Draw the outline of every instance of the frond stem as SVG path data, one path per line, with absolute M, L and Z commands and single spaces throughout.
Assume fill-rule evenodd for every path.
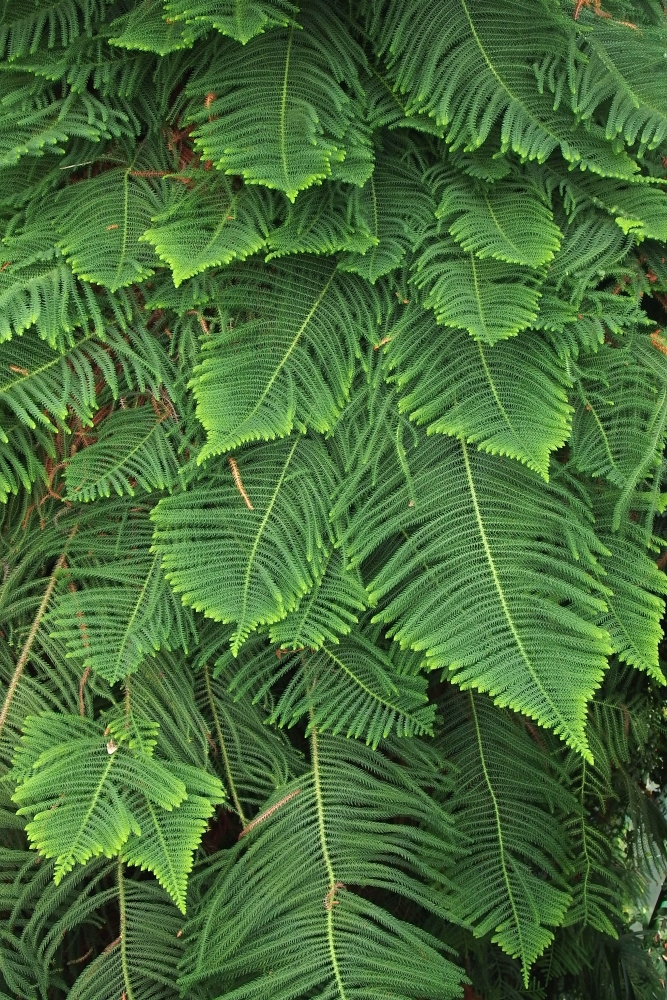
M 123 862 L 119 856 L 118 863 L 118 885 L 120 920 L 120 931 L 121 965 L 126 996 L 127 1000 L 135 1000 L 130 980 L 129 969 L 126 948 L 126 934 L 127 924 L 126 905 L 124 885 Z

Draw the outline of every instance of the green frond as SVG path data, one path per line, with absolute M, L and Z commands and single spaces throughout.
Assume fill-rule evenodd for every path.
M 271 625 L 269 631 L 271 641 L 285 649 L 295 649 L 300 647 L 319 648 L 326 642 L 338 645 L 340 636 L 348 635 L 358 622 L 358 613 L 367 608 L 367 595 L 357 568 L 349 567 L 344 548 L 335 548 L 327 555 L 322 575 L 293 611 L 289 612 L 282 620 Z
M 562 225 L 563 239 L 560 250 L 550 264 L 547 281 L 560 291 L 573 285 L 572 300 L 580 299 L 588 290 L 599 282 L 623 260 L 637 240 L 632 231 L 626 233 L 609 218 L 598 213 L 583 213 L 567 225 Z
M 267 266 L 253 263 L 230 270 L 218 283 L 216 305 L 230 317 L 224 329 L 202 340 L 201 363 L 195 368 L 191 385 L 197 404 L 197 415 L 207 432 L 207 441 L 199 456 L 199 462 L 253 440 L 270 440 L 307 427 L 322 433 L 332 429 L 347 399 L 352 382 L 361 337 L 372 339 L 379 318 L 380 298 L 374 289 L 357 277 L 346 275 L 337 270 L 335 261 L 304 257 Z M 248 302 L 257 304 L 249 315 Z
M 0 27 L 0 56 L 11 60 L 35 51 L 44 37 L 50 46 L 57 44 L 68 46 L 82 33 L 90 34 L 94 25 L 103 17 L 110 0 L 42 0 L 37 4 L 27 4 L 22 0 L 7 0 L 3 7 L 3 18 Z
M 154 545 L 166 577 L 182 601 L 218 621 L 235 624 L 231 649 L 236 653 L 249 634 L 260 625 L 279 622 L 312 587 L 324 571 L 327 553 L 326 543 L 332 541 L 328 518 L 329 498 L 335 489 L 335 472 L 322 441 L 295 435 L 281 441 L 246 448 L 231 464 L 206 477 L 182 494 L 162 499 L 152 514 L 155 525 Z
M 174 447 L 174 440 L 177 434 L 177 425 L 172 418 L 158 416 L 152 406 L 144 405 L 114 411 L 99 424 L 93 442 L 78 450 L 65 466 L 64 476 L 69 500 L 91 501 L 101 496 L 110 497 L 112 490 L 119 495 L 127 493 L 134 497 L 136 486 L 147 492 L 154 490 L 170 490 L 176 485 L 179 466 Z
M 428 432 L 460 436 L 491 454 L 507 455 L 525 463 L 546 479 L 549 471 L 550 453 L 563 445 L 569 435 L 572 409 L 568 402 L 567 388 L 571 385 L 566 372 L 549 346 L 529 331 L 492 348 L 472 339 L 466 331 L 444 329 L 436 324 L 431 313 L 423 310 L 418 302 L 409 304 L 396 323 L 385 352 L 399 395 L 399 411 L 408 413 L 415 422 L 428 425 Z
M 496 122 L 501 122 L 501 151 L 513 150 L 523 159 L 536 159 L 542 163 L 558 147 L 565 160 L 609 176 L 630 176 L 638 169 L 629 156 L 615 151 L 600 128 L 574 128 L 571 114 L 555 107 L 553 97 L 538 92 L 532 66 L 543 54 L 567 56 L 574 25 L 551 4 L 520 0 L 495 0 L 480 6 L 465 0 L 449 0 L 445 3 L 418 4 L 411 0 L 389 0 L 376 5 L 368 29 L 379 52 L 387 63 L 398 91 L 407 95 L 407 109 L 409 114 L 427 114 L 446 127 L 446 142 L 455 149 L 474 150 L 484 143 Z
M 377 243 L 377 238 L 372 232 L 363 203 L 363 192 L 357 187 L 330 180 L 326 184 L 315 186 L 301 193 L 296 201 L 289 206 L 285 220 L 269 233 L 267 247 L 270 251 L 266 256 L 266 261 L 292 254 L 321 254 L 331 255 L 341 251 L 347 251 L 357 255 L 364 254 Z
M 147 800 L 156 808 L 171 810 L 187 799 L 185 785 L 172 769 L 152 756 L 144 742 L 131 739 L 122 722 L 110 724 L 105 732 L 99 723 L 86 718 L 45 713 L 25 719 L 23 736 L 15 757 L 12 773 L 17 786 L 12 799 L 20 806 L 19 814 L 31 817 L 25 828 L 32 846 L 44 857 L 56 859 L 54 877 L 57 884 L 76 863 L 82 864 L 95 855 L 114 856 L 132 835 L 140 836 L 137 803 Z
M 650 337 L 637 333 L 628 347 L 602 346 L 596 355 L 580 362 L 570 447 L 572 460 L 577 469 L 593 476 L 604 476 L 622 491 L 617 512 L 612 519 L 613 530 L 619 530 L 622 506 L 627 512 L 635 491 L 660 463 L 667 424 L 667 391 L 662 380 L 646 363 L 647 355 L 654 354 L 660 360 L 661 340 L 652 341 Z
M 399 1000 L 458 997 L 463 972 L 440 954 L 446 948 L 434 937 L 383 908 L 383 895 L 374 896 L 373 888 L 385 889 L 437 913 L 445 912 L 440 867 L 451 852 L 450 821 L 432 794 L 433 787 L 442 788 L 443 782 L 426 747 L 414 748 L 413 741 L 387 744 L 388 756 L 343 739 L 312 732 L 310 771 L 276 792 L 243 831 L 239 845 L 228 854 L 218 876 L 186 929 L 186 950 L 180 987 L 186 991 L 211 978 L 218 993 L 227 997 L 280 1000 L 310 993 L 347 998 L 391 993 Z
M 376 244 L 365 251 L 344 254 L 339 265 L 342 269 L 359 274 L 371 283 L 398 267 L 420 242 L 422 232 L 434 222 L 434 201 L 422 178 L 423 170 L 417 159 L 414 147 L 401 136 L 384 136 L 383 147 L 376 152 L 376 169 L 359 193 L 360 211 L 367 227 Z
M 157 262 L 153 247 L 138 239 L 150 226 L 151 218 L 159 212 L 165 197 L 159 189 L 169 182 L 145 174 L 140 165 L 132 164 L 126 167 L 114 167 L 97 176 L 71 185 L 60 193 L 57 202 L 56 228 L 59 235 L 59 246 L 75 274 L 83 280 L 101 285 L 113 292 L 150 277 Z
M 540 278 L 537 272 L 491 259 L 480 260 L 473 252 L 465 252 L 453 239 L 433 230 L 425 236 L 426 247 L 420 251 L 413 269 L 412 281 L 423 293 L 425 306 L 434 310 L 437 322 L 450 327 L 467 329 L 472 336 L 491 345 L 513 336 L 533 323 L 538 315 Z
M 186 900 L 188 877 L 193 865 L 193 854 L 198 846 L 217 805 L 225 799 L 220 779 L 188 765 L 172 761 L 169 769 L 182 780 L 187 792 L 186 799 L 177 808 L 170 811 L 160 808 L 144 795 L 134 804 L 133 813 L 141 831 L 140 835 L 132 831 L 122 848 L 122 858 L 127 864 L 151 871 L 182 913 L 186 912 Z
M 570 70 L 574 92 L 572 107 L 576 114 L 583 119 L 591 119 L 599 108 L 606 114 L 606 135 L 610 140 L 620 136 L 630 145 L 638 143 L 640 150 L 657 148 L 667 136 L 667 101 L 659 82 L 664 70 L 664 55 L 667 36 L 663 25 L 657 28 L 642 23 L 639 27 L 613 18 L 599 18 L 585 12 L 581 22 L 584 43 L 582 56 Z
M 182 22 L 169 17 L 162 0 L 141 0 L 130 12 L 109 25 L 112 33 L 108 44 L 131 50 L 136 50 L 155 53 L 162 56 L 175 51 L 192 48 L 195 42 L 206 33 L 208 26 L 204 23 Z
M 292 23 L 294 18 L 298 13 L 298 7 L 285 0 L 165 0 L 165 17 L 190 25 L 210 27 L 244 45 L 257 35 L 276 27 L 284 27 Z
M 175 984 L 183 949 L 181 935 L 183 920 L 175 906 L 171 905 L 164 891 L 152 880 L 135 881 L 127 877 L 119 864 L 118 891 L 120 918 L 120 933 L 111 945 L 86 966 L 68 993 L 69 1000 L 98 1000 L 125 996 L 134 1000 L 177 1000 L 179 994 Z
M 384 482 L 357 494 L 347 537 L 351 559 L 360 563 L 386 538 L 404 534 L 404 538 L 368 584 L 370 600 L 381 604 L 375 619 L 389 624 L 388 634 L 405 646 L 425 652 L 430 666 L 448 668 L 450 678 L 462 687 L 489 693 L 498 705 L 519 711 L 554 731 L 582 754 L 588 755 L 585 733 L 586 704 L 601 681 L 610 647 L 608 635 L 592 622 L 605 609 L 604 590 L 596 581 L 599 555 L 607 551 L 593 535 L 586 507 L 560 484 L 545 485 L 533 472 L 514 462 L 470 450 L 464 441 L 434 435 L 419 442 L 419 449 L 406 457 L 412 473 L 413 503 L 399 463 L 385 466 Z
M 193 178 L 183 184 L 173 182 L 166 206 L 153 218 L 151 226 L 139 237 L 140 241 L 152 244 L 158 257 L 171 267 L 175 285 L 179 286 L 183 281 L 207 269 L 229 264 L 232 260 L 242 260 L 265 247 L 277 206 L 267 191 L 248 185 L 239 186 L 224 176 L 217 175 L 202 181 Z
M 525 987 L 529 984 L 531 966 L 553 939 L 553 927 L 560 925 L 570 902 L 562 877 L 569 863 L 567 839 L 552 811 L 555 802 L 565 811 L 572 808 L 570 797 L 549 766 L 547 754 L 541 753 L 520 722 L 493 708 L 490 699 L 470 694 L 452 694 L 444 701 L 442 746 L 457 770 L 456 790 L 448 805 L 468 848 L 463 858 L 457 859 L 453 874 L 455 906 L 465 922 L 471 924 L 476 937 L 492 933 L 492 941 L 521 963 Z
M 367 744 L 375 747 L 393 731 L 399 736 L 431 735 L 435 709 L 428 701 L 426 677 L 399 672 L 386 654 L 359 631 L 342 640 L 335 646 L 322 645 L 319 651 L 311 649 L 294 652 L 277 651 L 266 644 L 246 655 L 241 654 L 229 690 L 235 696 L 251 691 L 255 701 L 262 700 L 273 687 L 279 688 L 276 704 L 268 718 L 268 722 L 290 727 L 309 714 L 308 732 L 314 727 L 356 738 L 364 737 Z M 228 669 L 229 655 L 220 660 L 220 669 Z
M 516 176 L 497 180 L 490 184 L 478 181 L 451 167 L 437 167 L 430 170 L 427 179 L 439 200 L 436 215 L 449 233 L 465 251 L 472 251 L 479 259 L 492 258 L 506 262 L 537 268 L 553 259 L 561 244 L 561 233 L 553 221 L 553 214 L 548 206 L 545 193 L 527 176 Z M 517 213 L 517 204 L 521 204 L 521 212 Z
M 444 129 L 431 118 L 425 115 L 408 115 L 405 98 L 395 90 L 383 67 L 369 63 L 367 68 L 369 76 L 362 79 L 364 91 L 365 117 L 374 132 L 384 128 L 392 130 L 399 128 L 408 128 L 420 132 L 440 137 L 444 136 Z
M 189 118 L 197 123 L 196 146 L 204 158 L 226 173 L 241 175 L 247 182 L 281 190 L 293 201 L 300 191 L 331 176 L 334 163 L 343 161 L 346 154 L 345 138 L 353 115 L 353 103 L 341 84 L 358 88 L 357 71 L 365 56 L 325 0 L 313 0 L 300 15 L 300 26 L 278 27 L 249 41 L 242 49 L 236 42 L 221 40 L 211 48 L 205 69 L 188 84 Z M 217 95 L 209 103 L 207 95 Z
M 17 419 L 0 412 L 0 503 L 6 503 L 10 494 L 16 495 L 21 487 L 25 490 L 29 490 L 33 482 L 40 480 L 45 481 L 46 475 L 43 462 L 37 452 L 37 441 L 34 435 Z
M 90 507 L 87 518 L 79 514 L 78 546 L 88 545 L 78 556 L 75 551 L 68 561 L 68 579 L 73 586 L 59 595 L 49 619 L 52 635 L 65 641 L 68 656 L 76 658 L 83 667 L 90 667 L 112 684 L 138 669 L 143 659 L 161 648 L 187 648 L 196 636 L 191 612 L 176 597 L 161 572 L 159 554 L 151 550 L 152 527 L 149 519 L 150 507 L 137 501 L 129 512 L 122 503 L 99 503 Z

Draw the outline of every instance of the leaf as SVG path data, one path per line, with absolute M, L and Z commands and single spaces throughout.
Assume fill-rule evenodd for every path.
M 179 466 L 174 447 L 177 427 L 172 419 L 158 417 L 152 407 L 146 405 L 113 411 L 98 426 L 96 441 L 79 450 L 65 465 L 65 479 L 68 500 L 90 501 L 100 496 L 110 497 L 112 488 L 117 495 L 129 494 L 134 497 L 136 486 L 147 492 L 154 490 L 171 490 L 176 483 Z
M 108 44 L 131 50 L 137 50 L 156 53 L 161 56 L 183 49 L 191 48 L 199 37 L 206 33 L 207 27 L 205 23 L 180 23 L 174 18 L 169 18 L 162 0 L 141 0 L 128 14 L 112 22 L 110 27 L 113 34 L 108 40 Z
M 89 542 L 82 556 L 69 558 L 68 574 L 73 588 L 59 596 L 49 619 L 54 637 L 64 639 L 68 657 L 76 657 L 84 667 L 90 667 L 112 684 L 137 670 L 145 657 L 154 655 L 160 648 L 187 647 L 196 638 L 191 613 L 176 598 L 161 573 L 159 555 L 150 550 L 151 535 L 150 508 L 144 504 L 134 504 L 130 513 L 122 503 L 104 503 L 99 501 L 79 516 L 78 543 Z
M 253 37 L 275 27 L 289 25 L 292 21 L 292 16 L 298 14 L 298 8 L 285 0 L 166 0 L 166 15 L 175 21 L 215 28 L 221 33 L 245 45 Z
M 567 840 L 557 818 L 552 815 L 553 801 L 559 802 L 564 812 L 573 808 L 571 797 L 549 768 L 547 753 L 541 753 L 519 722 L 494 708 L 488 699 L 470 694 L 449 696 L 443 706 L 444 730 L 441 741 L 459 776 L 450 806 L 462 835 L 467 838 L 467 855 L 456 862 L 454 904 L 464 921 L 472 923 L 475 936 L 492 935 L 492 940 L 512 957 L 520 960 L 526 990 L 530 979 L 530 967 L 553 939 L 553 928 L 561 924 L 570 901 L 562 877 L 569 865 Z
M 400 397 L 399 410 L 410 414 L 410 419 L 429 428 L 427 432 L 461 436 L 485 451 L 518 459 L 547 479 L 551 452 L 563 445 L 569 435 L 572 409 L 568 403 L 567 390 L 569 383 L 566 372 L 549 346 L 530 332 L 490 349 L 461 330 L 444 330 L 435 323 L 431 313 L 421 310 L 418 302 L 411 303 L 399 317 L 393 329 L 386 353 Z
M 430 172 L 429 181 L 440 195 L 436 216 L 441 219 L 450 235 L 467 251 L 471 251 L 481 259 L 490 258 L 534 268 L 539 267 L 552 259 L 561 245 L 561 233 L 553 221 L 553 215 L 546 202 L 545 194 L 525 177 L 501 179 L 489 184 L 467 177 L 458 170 L 436 168 Z
M 274 649 L 265 645 L 257 652 L 241 657 L 230 686 L 230 692 L 236 696 L 252 692 L 256 702 L 262 700 L 271 688 L 278 687 L 277 701 L 267 721 L 282 726 L 293 726 L 306 715 L 310 716 L 307 733 L 315 726 L 321 731 L 329 729 L 335 734 L 342 733 L 347 737 L 365 738 L 367 744 L 375 747 L 393 731 L 399 736 L 431 735 L 435 709 L 428 701 L 426 678 L 399 671 L 389 657 L 359 630 L 354 635 L 344 638 L 335 646 L 294 653 L 281 652 L 278 657 Z
M 251 39 L 242 49 L 233 41 L 215 44 L 208 66 L 187 85 L 187 95 L 194 99 L 189 112 L 192 120 L 199 123 L 195 143 L 204 160 L 212 160 L 219 170 L 244 177 L 246 182 L 284 191 L 291 202 L 302 190 L 331 176 L 334 163 L 343 161 L 346 154 L 345 138 L 353 115 L 353 104 L 342 86 L 357 87 L 357 67 L 365 58 L 330 5 L 314 0 L 300 16 L 300 26 L 279 27 Z
M 442 956 L 444 945 L 433 935 L 386 910 L 383 901 L 396 894 L 438 914 L 443 913 L 440 866 L 451 850 L 450 823 L 436 796 L 446 782 L 428 749 L 408 740 L 388 744 L 383 754 L 359 744 L 312 731 L 310 771 L 276 791 L 244 829 L 239 845 L 226 856 L 197 913 L 186 928 L 186 956 L 180 986 L 185 992 L 215 982 L 215 990 L 232 996 L 241 991 L 257 1000 L 304 994 L 378 996 L 391 992 L 402 998 L 452 999 L 460 994 L 461 970 Z M 378 893 L 381 903 L 367 897 L 372 887 L 389 890 L 391 896 Z M 291 928 L 288 946 L 283 932 L 286 914 Z M 214 911 L 216 920 L 206 919 Z
M 333 254 L 339 251 L 345 251 L 364 254 L 378 241 L 372 234 L 361 203 L 362 193 L 358 188 L 338 181 L 330 181 L 301 192 L 297 200 L 289 207 L 284 222 L 268 235 L 267 246 L 271 251 L 266 256 L 266 261 L 292 254 Z
M 156 254 L 172 268 L 174 283 L 177 287 L 185 280 L 210 268 L 228 264 L 234 260 L 243 260 L 266 245 L 270 225 L 275 209 L 267 192 L 248 186 L 235 187 L 227 178 L 218 176 L 201 181 L 193 180 L 187 186 L 175 185 L 166 208 L 153 217 L 152 225 L 138 238 L 154 246 Z
M 334 489 L 334 471 L 321 440 L 293 436 L 273 444 L 252 446 L 238 456 L 237 472 L 246 496 L 236 486 L 232 469 L 221 468 L 183 493 L 162 499 L 152 515 L 155 525 L 154 548 L 161 558 L 165 576 L 183 602 L 217 621 L 235 624 L 231 645 L 235 655 L 249 634 L 260 625 L 274 624 L 293 609 L 324 572 L 327 552 L 326 543 L 331 541 L 328 520 L 329 499 Z
M 348 635 L 359 620 L 356 612 L 363 611 L 367 606 L 367 595 L 357 569 L 348 567 L 343 549 L 332 549 L 327 557 L 323 574 L 308 593 L 303 597 L 297 607 L 269 629 L 270 640 L 286 649 L 293 649 L 303 646 L 318 648 L 326 642 L 338 644 L 340 636 Z
M 429 666 L 447 668 L 449 678 L 459 686 L 489 693 L 499 707 L 510 706 L 549 728 L 585 756 L 589 755 L 585 733 L 586 705 L 601 680 L 610 648 L 608 635 L 592 622 L 605 609 L 604 590 L 597 582 L 599 556 L 606 551 L 592 532 L 588 509 L 560 484 L 547 484 L 519 464 L 470 450 L 465 442 L 434 435 L 420 442 L 416 453 L 405 455 L 412 481 L 408 487 L 399 463 L 385 459 L 383 480 L 373 489 L 358 487 L 346 539 L 353 564 L 368 558 L 385 537 L 398 540 L 368 584 L 369 600 L 380 603 L 375 619 L 389 625 L 388 634 L 404 647 L 424 651 Z
M 230 313 L 228 328 L 203 340 L 200 364 L 195 369 L 191 386 L 197 402 L 197 415 L 207 432 L 207 441 L 199 455 L 199 462 L 253 440 L 268 440 L 288 435 L 293 429 L 310 427 L 321 433 L 332 429 L 348 397 L 361 337 L 372 337 L 378 317 L 380 300 L 372 288 L 357 278 L 339 273 L 334 262 L 304 257 L 269 266 L 258 264 L 234 269 L 221 279 L 215 302 Z M 248 317 L 247 305 L 251 300 L 256 305 Z
M 491 259 L 480 260 L 471 252 L 466 253 L 450 238 L 439 236 L 433 230 L 427 237 L 428 246 L 421 251 L 413 268 L 412 282 L 424 293 L 424 305 L 434 310 L 437 322 L 447 326 L 467 329 L 472 336 L 491 345 L 515 335 L 533 323 L 538 316 L 539 286 L 538 275 L 534 272 Z
M 217 804 L 224 800 L 224 792 L 219 779 L 191 766 L 171 761 L 170 770 L 184 782 L 188 796 L 178 807 L 170 811 L 158 807 L 144 796 L 133 810 L 142 832 L 140 836 L 132 832 L 122 848 L 122 859 L 127 863 L 152 872 L 183 914 L 186 910 L 186 893 L 189 874 L 193 866 L 193 854 L 199 844 Z
M 26 829 L 31 844 L 46 858 L 56 858 L 55 879 L 57 885 L 67 871 L 97 855 L 114 856 L 133 833 L 138 836 L 141 832 L 137 817 L 128 800 L 128 793 L 134 792 L 162 809 L 173 809 L 186 798 L 185 785 L 168 768 L 127 738 L 122 723 L 110 726 L 108 733 L 103 733 L 100 724 L 89 719 L 48 713 L 25 719 L 23 736 L 14 761 L 14 776 L 18 783 L 12 799 L 20 806 L 19 814 L 31 817 Z

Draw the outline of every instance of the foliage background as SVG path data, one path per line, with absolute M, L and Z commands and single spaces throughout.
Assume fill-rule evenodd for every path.
M 659 0 L 432 0 L 303 0 L 5 0 L 0 7 L 0 486 L 0 672 L 5 686 L 0 714 L 0 999 L 99 1000 L 366 998 L 654 998 L 665 995 L 660 905 L 649 932 L 636 933 L 643 891 L 665 872 L 663 675 L 660 656 L 664 607 L 664 445 L 667 405 L 665 138 L 667 17 Z

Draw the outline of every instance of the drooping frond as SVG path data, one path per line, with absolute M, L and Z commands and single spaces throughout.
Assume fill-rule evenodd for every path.
M 177 1000 L 178 992 L 175 984 L 179 962 L 183 955 L 182 930 L 183 920 L 175 906 L 171 905 L 164 891 L 152 880 L 135 881 L 128 877 L 120 863 L 118 869 L 119 934 L 104 951 L 86 966 L 68 994 L 69 1000 L 99 1000 L 103 997 L 125 997 L 135 1000 Z
M 218 621 L 235 624 L 231 647 L 236 653 L 247 636 L 259 625 L 276 623 L 295 607 L 324 571 L 327 553 L 325 542 L 329 540 L 328 509 L 335 481 L 332 463 L 321 440 L 305 438 L 297 434 L 278 442 L 247 448 L 239 458 L 237 473 L 246 496 L 241 493 L 231 469 L 223 465 L 218 472 L 201 480 L 185 493 L 162 499 L 152 515 L 155 523 L 155 552 L 161 557 L 165 576 L 184 602 Z
M 3 18 L 0 27 L 0 55 L 11 60 L 36 50 L 45 35 L 50 46 L 58 44 L 64 47 L 68 45 L 83 32 L 90 33 L 93 26 L 103 15 L 110 0 L 47 0 L 38 4 L 28 5 L 21 0 L 10 0 L 3 6 Z
M 495 0 L 481 6 L 462 0 L 422 4 L 409 0 L 391 0 L 371 5 L 375 10 L 368 27 L 380 54 L 387 60 L 397 89 L 407 96 L 408 113 L 429 115 L 446 128 L 446 140 L 454 148 L 476 149 L 485 141 L 497 120 L 501 122 L 501 150 L 511 149 L 523 158 L 544 160 L 558 147 L 566 160 L 610 176 L 629 176 L 637 170 L 631 158 L 615 151 L 599 127 L 573 129 L 572 116 L 554 106 L 553 96 L 538 93 L 532 67 L 545 54 L 566 56 L 574 27 L 552 5 L 524 0 Z
M 413 269 L 413 282 L 423 292 L 425 306 L 434 310 L 437 321 L 446 326 L 467 329 L 472 336 L 491 345 L 513 336 L 533 323 L 538 314 L 540 276 L 537 272 L 492 259 L 480 259 L 472 252 L 465 252 L 452 238 L 441 234 L 440 229 L 434 229 L 425 238 L 426 246 L 419 253 Z
M 294 203 L 290 205 L 283 223 L 270 232 L 267 241 L 266 261 L 292 254 L 333 254 L 343 250 L 357 255 L 362 255 L 377 244 L 377 236 L 372 234 L 370 221 L 364 211 L 363 190 L 339 181 L 330 181 L 325 184 L 312 187 L 301 193 Z
M 98 426 L 93 442 L 80 449 L 65 465 L 65 478 L 68 500 L 91 501 L 101 496 L 110 497 L 112 489 L 118 496 L 127 493 L 133 496 L 137 487 L 148 492 L 155 490 L 171 490 L 177 481 L 178 463 L 175 451 L 178 429 L 176 423 L 168 414 L 157 415 L 153 407 L 146 405 L 114 411 Z
M 473 451 L 465 442 L 435 435 L 419 442 L 418 455 L 408 454 L 414 493 L 413 505 L 399 465 L 388 466 L 382 483 L 357 495 L 347 535 L 350 554 L 355 562 L 367 558 L 384 538 L 403 533 L 405 537 L 369 583 L 370 600 L 381 602 L 376 618 L 390 625 L 388 634 L 405 646 L 425 651 L 430 665 L 447 667 L 451 678 L 460 686 L 488 692 L 500 706 L 510 706 L 558 733 L 568 743 L 586 755 L 585 705 L 600 682 L 610 648 L 608 635 L 591 620 L 606 609 L 602 589 L 596 581 L 597 557 L 605 551 L 593 534 L 584 505 L 561 485 L 545 485 L 534 473 L 515 462 Z
M 247 185 L 238 187 L 226 177 L 218 175 L 205 180 L 173 185 L 166 207 L 153 217 L 152 225 L 140 236 L 140 240 L 152 244 L 158 256 L 170 266 L 176 286 L 194 275 L 213 267 L 229 264 L 233 260 L 242 260 L 261 249 L 266 243 L 271 223 L 276 209 L 269 192 Z
M 561 233 L 553 221 L 553 215 L 547 203 L 545 193 L 527 176 L 518 176 L 500 179 L 491 185 L 477 181 L 455 169 L 439 167 L 432 170 L 428 179 L 439 199 L 436 215 L 443 223 L 450 235 L 467 251 L 472 251 L 481 259 L 491 257 L 505 262 L 536 268 L 551 260 L 560 247 Z M 517 204 L 521 204 L 521 212 L 517 213 Z
M 547 479 L 551 452 L 563 445 L 569 433 L 572 412 L 567 397 L 568 380 L 565 370 L 549 346 L 529 331 L 506 343 L 492 347 L 473 340 L 465 330 L 444 329 L 436 324 L 431 313 L 422 309 L 417 301 L 410 304 L 397 321 L 385 351 L 399 394 L 399 409 L 419 424 L 427 425 L 429 433 L 441 433 L 456 437 L 461 435 L 487 452 L 519 459 Z
M 277 26 L 286 26 L 292 23 L 298 13 L 298 7 L 284 0 L 165 0 L 165 18 L 190 25 L 212 27 L 216 29 L 222 34 L 244 44 L 257 35 Z
M 325 432 L 333 428 L 350 391 L 361 337 L 372 339 L 379 316 L 379 296 L 362 279 L 339 272 L 334 262 L 311 258 L 282 261 L 269 267 L 261 264 L 232 271 L 216 292 L 216 303 L 230 315 L 226 328 L 202 340 L 201 362 L 195 370 L 191 388 L 197 401 L 197 414 L 209 437 L 200 454 L 199 462 L 253 440 L 269 440 L 289 434 L 295 427 Z M 247 307 L 249 300 L 257 303 L 249 316 Z
M 568 844 L 552 811 L 555 801 L 566 811 L 571 807 L 570 796 L 550 770 L 547 754 L 541 754 L 519 721 L 494 709 L 489 699 L 469 693 L 450 694 L 443 703 L 444 730 L 441 743 L 457 769 L 456 789 L 450 804 L 458 828 L 466 838 L 467 854 L 456 862 L 454 873 L 456 907 L 480 938 L 491 932 L 493 941 L 511 956 L 520 959 L 526 988 L 530 979 L 530 967 L 553 939 L 553 927 L 560 924 L 570 901 L 564 886 L 563 874 L 568 868 Z
M 109 44 L 122 48 L 156 53 L 161 56 L 182 49 L 189 49 L 199 37 L 205 35 L 208 27 L 205 23 L 188 22 L 184 23 L 169 17 L 162 0 L 141 0 L 130 12 L 114 21 L 111 25 L 112 37 L 109 38 Z
M 160 648 L 188 648 L 195 635 L 191 612 L 176 597 L 161 573 L 159 553 L 151 551 L 152 527 L 149 518 L 151 509 L 147 504 L 134 501 L 132 512 L 127 512 L 122 505 L 112 502 L 103 507 L 91 506 L 87 519 L 81 514 L 77 538 L 79 547 L 87 541 L 92 558 L 84 550 L 80 555 L 74 554 L 69 559 L 68 576 L 71 586 L 59 596 L 49 620 L 53 635 L 65 641 L 69 656 L 76 658 L 82 666 L 91 668 L 112 683 L 135 671 L 146 656 L 154 655 Z
M 411 741 L 386 745 L 392 759 L 352 741 L 313 732 L 311 736 L 311 770 L 276 792 L 243 831 L 239 846 L 228 853 L 217 877 L 188 926 L 181 989 L 190 989 L 209 978 L 229 1000 L 296 997 L 311 992 L 334 997 L 375 996 L 389 991 L 399 1000 L 454 998 L 460 994 L 461 971 L 442 956 L 443 945 L 435 937 L 386 910 L 382 893 L 375 897 L 374 890 L 386 889 L 434 912 L 445 913 L 440 868 L 451 849 L 449 818 L 424 786 L 443 787 L 431 754 Z M 401 760 L 412 765 L 408 773 Z
M 272 688 L 280 688 L 276 703 L 268 719 L 281 726 L 291 726 L 310 714 L 308 732 L 314 725 L 321 731 L 329 729 L 335 734 L 342 733 L 347 737 L 365 738 L 368 745 L 376 746 L 393 731 L 400 736 L 431 734 L 435 707 L 428 704 L 427 678 L 396 669 L 397 665 L 359 630 L 353 637 L 343 638 L 338 645 L 322 645 L 320 650 L 303 650 L 292 653 L 278 651 L 264 644 L 250 655 L 242 654 L 230 687 L 232 694 L 251 692 L 258 701 Z M 228 669 L 228 658 L 222 657 L 220 669 Z
M 187 93 L 193 100 L 188 113 L 197 124 L 196 145 L 203 158 L 227 173 L 241 175 L 247 182 L 281 190 L 293 201 L 298 192 L 331 176 L 334 163 L 343 161 L 347 153 L 346 139 L 353 112 L 352 101 L 341 85 L 357 88 L 358 65 L 364 64 L 363 52 L 355 43 L 330 5 L 313 0 L 299 16 L 299 24 L 275 28 L 250 40 L 245 47 L 222 39 L 211 47 L 206 67 L 188 84 Z M 366 175 L 373 169 L 370 161 Z

